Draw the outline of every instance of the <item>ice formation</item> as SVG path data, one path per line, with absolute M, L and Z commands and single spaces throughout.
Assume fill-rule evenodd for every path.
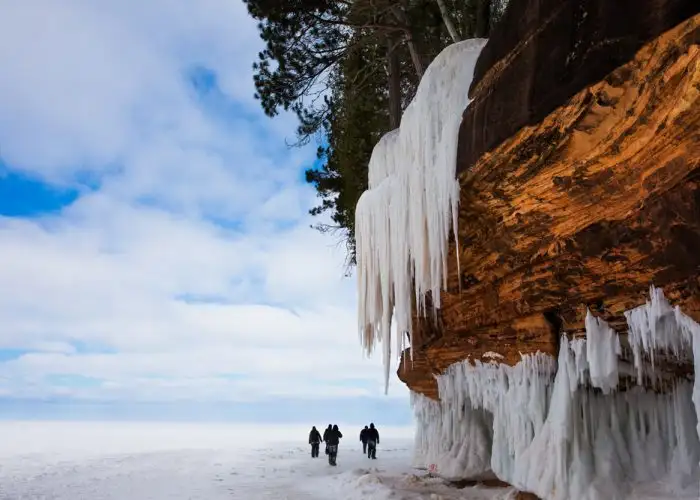
M 415 396 L 413 402 L 417 420 L 416 463 L 436 464 L 439 472 L 452 478 L 482 476 L 494 473 L 500 477 L 510 477 L 515 466 L 514 460 L 527 446 L 532 439 L 534 430 L 542 425 L 547 414 L 547 390 L 557 365 L 552 358 L 543 354 L 525 356 L 520 363 L 512 367 L 508 365 L 465 361 L 451 365 L 445 373 L 437 378 L 441 402 L 434 402 L 426 398 Z M 458 467 L 468 463 L 469 476 L 460 473 Z M 478 436 L 477 440 L 463 439 L 467 436 Z
M 628 338 L 634 359 L 634 367 L 627 368 L 618 358 L 622 351 L 618 335 L 602 320 L 586 314 L 586 339 L 562 337 L 557 361 L 541 353 L 526 355 L 514 366 L 467 360 L 452 365 L 437 378 L 440 402 L 418 395 L 412 397 L 417 423 L 415 458 L 417 465 L 434 465 L 438 473 L 452 479 L 484 476 L 491 473 L 523 490 L 533 492 L 544 499 L 596 500 L 625 498 L 632 483 L 670 480 L 677 492 L 693 491 L 699 493 L 700 427 L 697 416 L 700 411 L 700 387 L 683 378 L 675 378 L 655 390 L 633 385 L 619 385 L 622 375 L 657 382 L 653 361 L 663 354 L 682 360 L 694 360 L 696 373 L 700 364 L 700 325 L 667 302 L 661 290 L 651 288 L 651 302 L 626 313 L 629 330 Z
M 685 315 L 678 307 L 674 308 L 666 300 L 662 290 L 651 286 L 650 291 L 650 300 L 646 304 L 626 312 L 625 314 L 629 327 L 628 341 L 632 350 L 638 381 L 641 385 L 644 378 L 656 377 L 654 369 L 656 356 L 660 354 L 673 357 L 677 360 L 690 359 L 692 355 L 691 350 L 694 344 L 694 335 L 698 336 L 697 324 Z M 645 355 L 649 358 L 649 363 L 644 359 Z
M 492 360 L 502 359 L 505 357 L 504 356 L 498 353 L 491 351 L 489 351 L 482 354 L 483 359 L 484 358 L 488 358 Z
M 431 291 L 435 309 L 440 307 L 440 291 L 446 283 L 447 247 L 450 230 L 456 230 L 459 186 L 456 176 L 457 138 L 463 112 L 469 102 L 467 91 L 470 85 L 477 58 L 486 40 L 472 39 L 453 44 L 442 51 L 426 70 L 414 98 L 403 114 L 401 127 L 385 135 L 374 148 L 369 165 L 368 188 L 357 203 L 355 221 L 358 286 L 358 324 L 362 342 L 367 354 L 371 353 L 376 341 L 382 341 L 386 383 L 388 384 L 391 356 L 391 324 L 395 321 L 397 349 L 403 350 L 403 332 L 412 333 L 411 317 L 414 307 L 420 313 L 424 312 L 424 295 Z
M 416 412 L 417 420 L 414 461 L 417 465 L 434 464 L 442 477 L 449 479 L 460 479 L 466 475 L 470 477 L 480 477 L 489 471 L 492 438 L 490 430 L 492 425 L 492 416 L 484 410 L 474 410 L 468 405 L 463 404 L 455 407 L 455 411 L 450 411 L 449 402 L 434 401 L 419 394 L 412 393 L 413 403 Z
M 606 395 L 618 386 L 618 361 L 617 357 L 621 352 L 619 337 L 604 321 L 594 316 L 588 311 L 585 319 L 586 335 L 586 358 L 589 371 L 591 384 L 595 387 L 601 388 Z

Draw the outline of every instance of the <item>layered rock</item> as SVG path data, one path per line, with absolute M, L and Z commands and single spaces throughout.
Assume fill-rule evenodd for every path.
M 623 312 L 644 303 L 651 284 L 662 288 L 669 300 L 696 321 L 700 321 L 700 18 L 694 1 L 602 2 L 559 2 L 557 7 L 536 0 L 520 3 L 526 14 L 509 7 L 510 18 L 524 20 L 515 34 L 496 33 L 482 53 L 472 88 L 473 101 L 467 109 L 460 134 L 459 273 L 454 242 L 450 244 L 448 287 L 441 295 L 441 307 L 432 318 L 414 319 L 412 363 L 405 356 L 397 374 L 412 389 L 436 400 L 438 394 L 434 376 L 464 358 L 488 360 L 495 352 L 501 362 L 515 365 L 523 355 L 539 351 L 556 355 L 563 330 L 573 337 L 583 333 L 586 310 L 606 320 L 624 338 L 628 328 Z M 664 368 L 679 376 L 693 371 L 686 361 L 668 360 Z M 573 52 L 565 53 L 551 40 L 562 31 L 570 34 Z M 632 18 L 625 24 L 612 17 L 624 5 Z M 555 85 L 548 90 L 543 83 L 549 76 Z
M 472 167 L 482 154 L 495 148 L 524 126 L 536 125 L 580 91 L 602 80 L 617 68 L 629 62 L 644 45 L 698 13 L 700 8 L 694 0 L 526 0 L 511 1 L 503 19 L 495 28 L 477 63 L 468 95 L 476 100 L 466 111 L 462 125 L 458 166 L 459 170 Z

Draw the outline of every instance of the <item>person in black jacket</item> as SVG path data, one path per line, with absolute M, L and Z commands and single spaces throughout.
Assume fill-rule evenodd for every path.
M 329 431 L 325 440 L 327 445 L 329 457 L 329 464 L 335 467 L 336 463 L 339 441 L 343 436 L 339 429 L 337 425 L 334 425 L 330 431 Z
M 325 453 L 327 455 L 329 454 L 328 447 L 328 443 L 327 441 L 329 432 L 331 432 L 332 428 L 333 427 L 330 423 L 327 428 L 324 431 L 322 441 L 326 442 Z
M 319 456 L 319 452 L 320 442 L 322 441 L 322 437 L 318 430 L 313 426 L 310 432 L 309 437 L 309 443 L 311 446 L 311 455 L 313 459 Z
M 367 454 L 367 431 L 369 430 L 367 426 L 366 426 L 361 430 L 359 438 L 362 443 L 363 447 L 363 454 Z
M 371 423 L 366 435 L 368 446 L 367 454 L 368 452 L 368 457 L 372 459 L 376 459 L 376 447 L 379 442 L 379 434 L 373 423 Z

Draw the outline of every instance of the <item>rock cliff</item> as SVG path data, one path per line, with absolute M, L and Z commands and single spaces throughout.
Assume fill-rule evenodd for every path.
M 397 375 L 414 391 L 435 399 L 439 398 L 434 375 L 463 359 L 497 359 L 512 366 L 525 354 L 539 352 L 558 354 L 559 333 L 582 334 L 587 309 L 608 322 L 624 339 L 628 329 L 623 312 L 646 302 L 650 284 L 662 288 L 670 302 L 700 323 L 700 13 L 696 0 L 600 1 L 529 0 L 511 3 L 504 20 L 481 53 L 459 136 L 458 168 L 461 189 L 457 241 L 450 242 L 448 285 L 441 295 L 441 309 L 425 318 L 414 317 L 412 361 L 405 354 Z M 676 376 L 692 373 L 691 360 L 669 358 L 659 365 Z

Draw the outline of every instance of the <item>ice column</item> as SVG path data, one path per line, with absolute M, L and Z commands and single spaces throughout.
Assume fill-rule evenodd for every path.
M 678 306 L 672 307 L 666 299 L 662 290 L 651 286 L 650 291 L 650 299 L 646 304 L 631 310 L 625 313 L 629 329 L 629 342 L 633 352 L 639 385 L 646 378 L 656 379 L 655 369 L 657 356 L 661 353 L 677 360 L 692 360 L 695 374 L 692 392 L 692 400 L 695 410 L 695 420 L 700 413 L 700 384 L 698 380 L 700 372 L 700 325 L 691 318 L 682 312 Z M 696 425 L 696 440 L 700 433 L 700 424 Z M 644 355 L 648 356 L 651 366 L 645 364 Z M 699 459 L 699 453 L 694 456 L 695 460 Z
M 586 335 L 586 357 L 589 370 L 590 380 L 592 385 L 601 389 L 606 395 L 618 386 L 618 355 L 622 352 L 618 335 L 608 326 L 606 322 L 594 316 L 588 311 L 585 319 Z

